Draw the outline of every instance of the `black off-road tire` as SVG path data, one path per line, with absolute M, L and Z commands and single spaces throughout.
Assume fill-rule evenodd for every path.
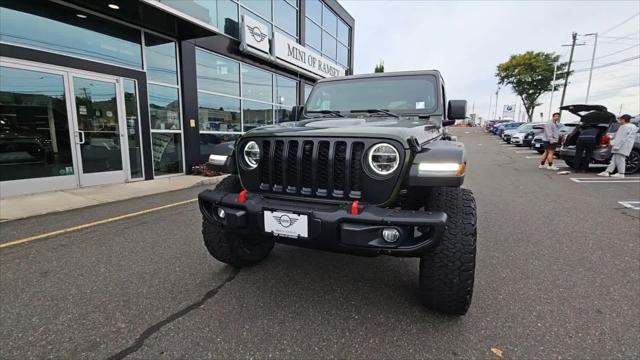
M 232 231 L 225 230 L 224 226 L 218 223 L 211 223 L 203 218 L 202 231 L 204 243 L 208 251 L 215 259 L 238 268 L 243 267 L 247 267 L 255 265 L 268 256 L 274 246 L 274 242 L 271 237 L 264 235 L 248 235 Z M 237 193 L 241 192 L 241 187 L 238 177 L 234 175 L 230 175 L 225 178 L 216 186 L 216 190 Z
M 476 205 L 472 192 L 468 189 L 444 187 L 433 189 L 424 210 L 431 211 L 444 211 L 448 216 L 446 228 L 440 241 L 421 256 L 420 263 L 419 292 L 422 303 L 428 308 L 444 314 L 459 315 L 465 315 L 471 303 L 474 281 L 477 228 Z
M 640 169 L 640 150 L 636 149 L 632 149 L 631 153 L 629 155 L 626 160 L 626 166 L 625 173 L 629 175 L 638 172 Z

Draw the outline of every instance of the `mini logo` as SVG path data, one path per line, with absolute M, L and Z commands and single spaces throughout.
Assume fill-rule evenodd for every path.
M 274 216 L 274 218 L 278 224 L 280 224 L 282 227 L 287 228 L 293 225 L 297 222 L 297 219 L 294 219 L 285 214 L 278 216 Z
M 259 27 L 247 25 L 247 27 L 252 36 L 255 40 L 257 42 L 262 42 L 267 36 L 267 34 L 265 34 L 261 31 Z

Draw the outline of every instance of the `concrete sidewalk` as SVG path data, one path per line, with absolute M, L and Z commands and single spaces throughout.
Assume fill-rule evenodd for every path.
M 158 179 L 120 184 L 114 184 L 41 193 L 11 197 L 4 199 L 0 199 L 0 222 L 8 221 L 55 212 L 63 211 L 101 204 L 172 191 L 205 184 L 215 184 L 221 180 L 223 176 L 208 177 L 189 175 L 182 175 Z

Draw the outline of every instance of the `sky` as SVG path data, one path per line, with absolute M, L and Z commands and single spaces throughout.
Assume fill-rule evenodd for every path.
M 571 43 L 571 32 L 580 34 L 599 33 L 589 103 L 605 105 L 614 114 L 628 113 L 635 115 L 640 113 L 640 11 L 640 1 L 464 1 L 338 0 L 355 19 L 354 48 L 354 70 L 355 74 L 370 73 L 381 59 L 384 63 L 385 72 L 427 69 L 439 69 L 444 77 L 449 99 L 467 99 L 469 113 L 473 112 L 485 119 L 494 114 L 497 79 L 495 75 L 497 65 L 508 60 L 510 55 L 530 51 L 554 52 L 563 56 L 562 60 L 568 61 L 570 48 L 561 45 Z M 570 79 L 564 104 L 584 103 L 585 99 L 594 40 L 594 36 L 579 36 L 575 50 L 572 68 L 577 71 Z M 500 90 L 498 98 L 498 116 L 502 115 L 503 105 L 516 104 L 516 113 L 520 113 L 521 103 L 509 86 Z M 550 92 L 539 98 L 541 104 L 535 110 L 534 122 L 548 119 Z M 554 93 L 552 113 L 560 104 L 561 90 Z M 571 115 L 563 116 L 563 122 L 575 120 Z M 607 66 L 612 62 L 633 59 L 619 64 Z

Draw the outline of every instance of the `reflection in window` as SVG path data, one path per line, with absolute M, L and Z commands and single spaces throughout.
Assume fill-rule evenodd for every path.
M 265 104 L 252 101 L 243 101 L 243 109 L 244 127 L 243 131 L 248 131 L 254 128 L 270 124 L 272 124 L 273 114 L 273 106 L 270 104 Z
M 193 17 L 205 23 L 213 26 L 221 30 L 226 34 L 233 37 L 238 37 L 238 29 L 237 4 L 229 0 L 159 0 L 160 2 L 177 10 L 183 13 Z
M 196 50 L 196 60 L 197 64 L 196 69 L 198 89 L 236 96 L 240 96 L 239 83 L 239 63 L 223 58 L 201 50 Z
M 316 22 L 316 23 L 321 24 L 322 20 L 322 12 L 323 6 L 320 0 L 306 0 L 305 5 L 306 16 L 310 18 Z
M 273 7 L 274 5 L 274 24 L 280 28 L 284 30 L 295 37 L 297 36 L 297 9 L 293 6 L 288 3 L 284 0 L 274 0 Z
M 346 67 L 348 66 L 348 48 L 343 45 L 340 43 L 338 43 L 337 54 L 337 62 L 342 65 Z
M 74 174 L 65 97 L 63 76 L 40 72 L 4 67 L 0 67 L 0 132 L 0 164 L 3 168 L 0 172 L 0 181 L 47 177 Z
M 241 3 L 252 11 L 259 15 L 263 18 L 268 21 L 272 21 L 271 12 L 271 0 L 242 0 Z
M 184 172 L 182 158 L 182 153 L 181 134 L 177 133 L 152 133 L 153 160 L 154 168 L 154 172 L 155 176 L 159 176 Z
M 171 87 L 149 84 L 148 87 L 149 97 L 149 104 L 151 124 L 151 129 L 162 130 L 178 130 L 181 128 L 180 123 L 180 113 L 178 95 L 178 89 Z
M 336 39 L 331 36 L 327 32 L 323 31 L 322 34 L 322 53 L 327 57 L 335 61 L 336 59 Z
M 335 14 L 326 6 L 324 6 L 323 9 L 323 17 L 322 22 L 323 28 L 331 34 L 331 35 L 336 36 L 337 32 L 337 18 Z
M 275 112 L 275 122 L 278 123 L 290 121 L 289 118 L 292 109 L 289 107 L 276 107 Z
M 338 35 L 337 37 L 339 41 L 348 46 L 349 44 L 349 28 L 347 24 L 345 24 L 342 20 L 338 20 Z
M 204 133 L 200 133 L 200 163 L 205 163 L 208 161 L 209 155 L 213 153 L 213 150 L 215 146 L 221 143 L 228 142 L 232 142 L 239 138 L 240 134 L 218 134 Z
M 305 104 L 310 94 L 313 87 L 312 85 L 306 85 L 305 83 L 304 88 L 304 98 Z
M 145 55 L 147 75 L 148 80 L 153 81 L 177 85 L 177 73 L 176 50 L 175 42 L 164 38 L 147 33 L 145 33 Z
M 130 175 L 132 179 L 143 177 L 142 148 L 140 133 L 138 109 L 138 100 L 136 84 L 135 80 L 125 79 L 123 84 L 124 92 L 124 99 L 128 142 L 130 171 Z
M 268 102 L 273 102 L 272 89 L 272 76 L 270 72 L 265 71 L 249 66 L 242 65 L 242 86 L 243 92 L 242 96 L 246 98 Z
M 306 45 L 316 49 L 317 51 L 321 51 L 321 42 L 322 32 L 320 29 L 320 27 L 308 19 L 306 19 L 305 28 L 305 39 Z
M 286 105 L 291 107 L 297 104 L 297 81 L 284 77 L 275 75 L 275 97 L 274 102 L 277 104 Z
M 198 97 L 199 126 L 201 131 L 241 132 L 240 107 L 240 100 L 232 98 L 199 92 Z
M 96 16 L 88 15 L 84 18 L 76 17 L 77 11 L 53 4 L 31 1 L 6 0 L 0 8 L 0 41 L 44 49 L 129 67 L 142 69 L 141 35 L 140 31 L 113 23 Z

